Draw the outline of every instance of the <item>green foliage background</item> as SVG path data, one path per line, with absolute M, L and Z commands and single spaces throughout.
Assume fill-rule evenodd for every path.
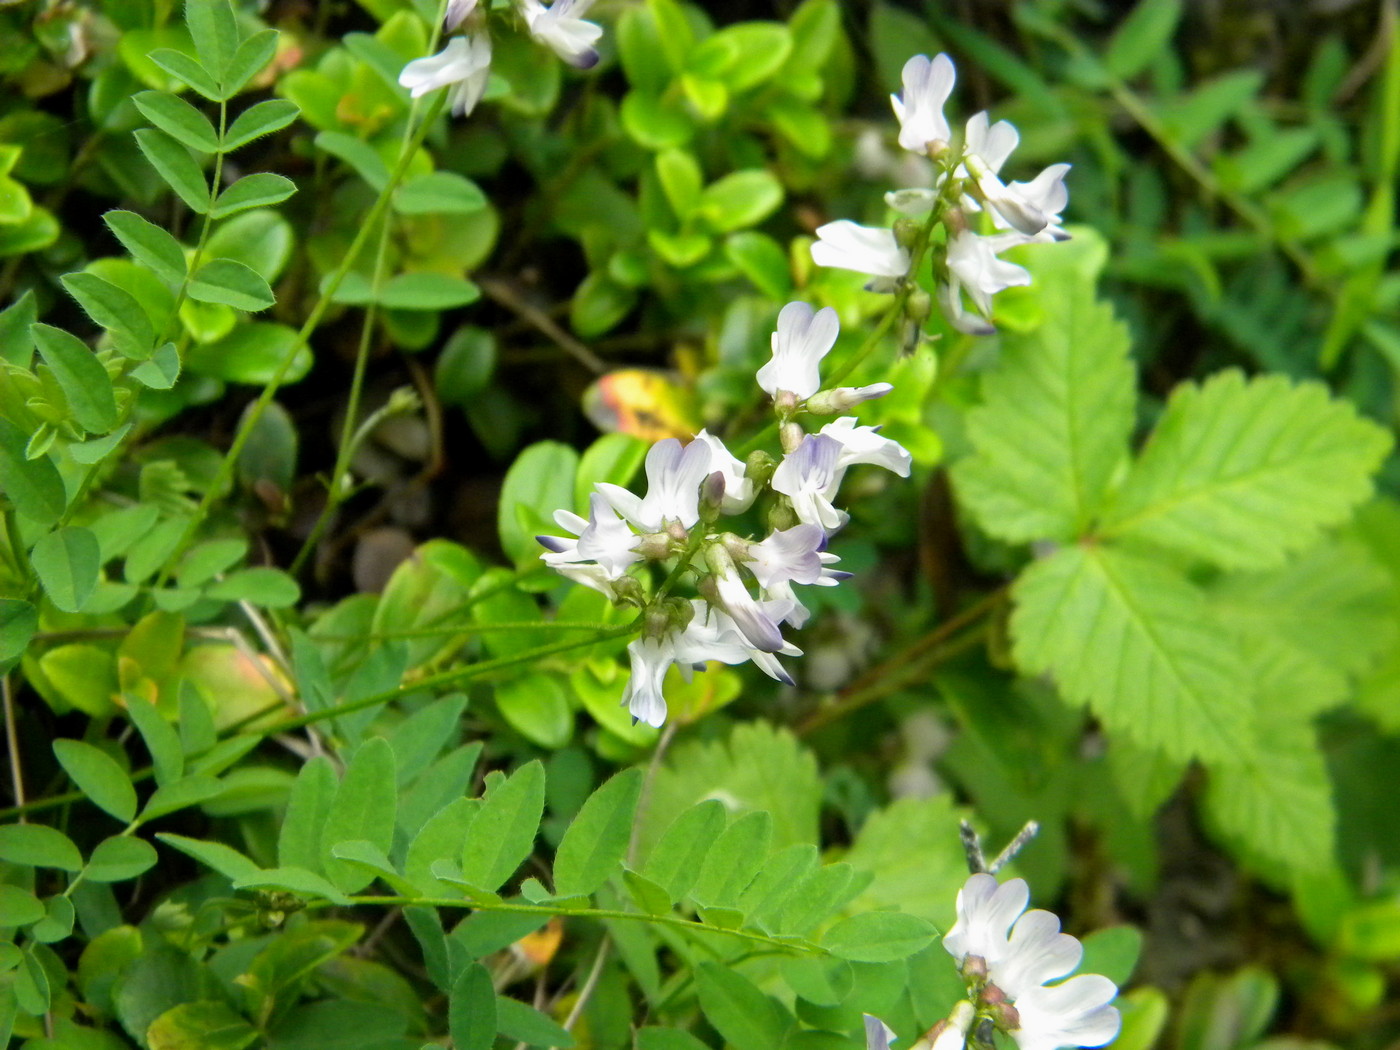
M 627 1047 L 643 1050 L 840 1050 L 861 1045 L 861 1012 L 878 1014 L 910 1045 L 964 994 L 939 939 L 967 870 L 956 823 L 969 818 L 997 848 L 1033 818 L 1042 830 L 1015 865 L 1124 993 L 1121 1050 L 1391 1046 L 1400 1035 L 1400 654 L 1400 507 L 1393 450 L 1400 343 L 1395 198 L 1400 151 L 1400 34 L 1392 5 L 1090 4 L 1051 0 L 965 5 L 817 0 L 759 5 L 600 1 L 603 61 L 581 75 L 532 42 L 506 2 L 493 4 L 494 71 L 482 106 L 461 123 L 397 86 L 403 64 L 432 51 L 438 5 L 422 0 L 257 5 L 236 0 L 23 0 L 0 6 L 0 633 L 9 775 L 0 828 L 0 1031 L 28 1049 Z M 630 484 L 652 439 L 709 426 L 737 448 L 762 435 L 767 407 L 753 381 L 778 310 L 792 298 L 839 311 L 838 369 L 874 331 L 886 336 L 850 379 L 896 385 L 860 414 L 914 454 L 913 482 L 861 474 L 833 549 L 858 579 L 817 595 L 794 690 L 721 666 L 667 685 L 672 720 L 660 734 L 619 708 L 632 616 L 543 569 L 534 536 L 603 481 Z M 1016 249 L 1034 282 L 997 297 L 997 336 L 967 337 L 936 316 L 915 327 L 856 275 L 811 265 L 812 230 L 836 217 L 888 225 L 883 192 L 915 180 L 884 101 L 908 56 L 943 50 L 958 62 L 954 123 L 985 106 L 1021 129 L 1017 176 L 1069 160 L 1071 242 Z

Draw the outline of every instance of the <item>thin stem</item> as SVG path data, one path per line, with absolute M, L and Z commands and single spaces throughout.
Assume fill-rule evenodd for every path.
M 20 809 L 19 823 L 24 823 L 24 809 L 26 802 L 14 712 L 11 682 L 9 674 L 0 675 L 0 697 L 3 701 L 3 710 L 7 749 L 10 763 L 12 787 L 16 807 Z
M 610 947 L 610 939 L 604 934 L 590 970 L 566 1019 L 562 1022 L 562 1026 L 566 1031 L 570 1031 L 586 1007 L 594 992 L 601 977 Z
M 336 269 L 331 274 L 321 294 L 294 340 L 261 393 L 244 414 L 229 450 L 225 454 L 215 475 L 156 579 L 155 587 L 159 588 L 168 581 L 173 565 L 189 546 L 215 501 L 227 487 L 242 451 L 257 424 L 279 390 L 299 352 L 304 348 L 333 301 L 335 295 L 388 206 L 393 193 L 407 172 L 417 148 L 429 132 L 438 113 L 446 101 L 446 94 L 440 91 L 430 111 L 413 134 L 411 149 L 404 151 Z

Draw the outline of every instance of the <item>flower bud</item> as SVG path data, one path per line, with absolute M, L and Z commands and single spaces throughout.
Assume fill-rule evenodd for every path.
M 753 452 L 748 456 L 745 465 L 745 477 L 752 481 L 756 489 L 766 487 L 777 465 L 772 456 L 762 449 Z
M 726 551 L 735 562 L 741 562 L 749 557 L 751 543 L 732 533 L 724 533 L 719 538 L 719 542 L 723 544 Z
M 644 614 L 644 633 L 646 637 L 659 638 L 668 633 L 671 628 L 671 617 L 665 603 L 649 605 Z
M 844 387 L 821 391 L 807 401 L 808 412 L 819 415 L 841 415 L 849 412 L 857 405 L 865 401 L 885 396 L 892 391 L 893 385 L 886 383 L 879 383 L 861 387 Z
M 769 529 L 773 531 L 781 531 L 794 527 L 799 521 L 788 497 L 783 496 L 771 505 L 766 516 Z
M 900 218 L 893 224 L 893 231 L 896 242 L 902 248 L 912 251 L 918 240 L 921 231 L 919 222 L 906 218 Z
M 932 300 L 928 293 L 919 288 L 911 293 L 906 300 L 905 311 L 907 317 L 916 324 L 922 325 L 930 317 L 932 310 Z
M 725 493 L 725 479 L 723 471 L 717 470 L 707 476 L 700 488 L 699 513 L 701 520 L 708 524 L 717 520 L 720 515 Z
M 667 615 L 670 628 L 676 631 L 683 631 L 688 626 L 694 615 L 694 607 L 688 599 L 673 597 L 667 599 L 662 603 Z
M 995 1025 L 1005 1031 L 1014 1031 L 1020 1028 L 1019 1011 L 1009 1002 L 1004 1002 L 997 1005 L 994 1015 Z
M 690 537 L 688 531 L 681 523 L 678 519 L 668 519 L 665 523 L 665 530 L 667 535 L 675 542 L 683 546 L 687 545 Z
M 774 398 L 774 408 L 781 419 L 787 419 L 796 411 L 799 399 L 794 392 L 780 389 Z
M 805 436 L 805 432 L 801 426 L 794 422 L 788 421 L 780 425 L 780 441 L 785 453 L 790 453 L 796 450 Z
M 975 955 L 968 955 L 964 961 L 962 971 L 965 977 L 979 981 L 984 981 L 988 974 L 988 967 L 986 961 L 983 957 Z
M 611 582 L 614 604 L 619 607 L 630 605 L 640 608 L 644 606 L 646 601 L 644 592 L 639 581 L 630 576 L 623 575 Z
M 673 551 L 673 540 L 667 532 L 659 532 L 645 535 L 639 538 L 637 543 L 630 549 L 648 560 L 658 560 L 668 557 Z

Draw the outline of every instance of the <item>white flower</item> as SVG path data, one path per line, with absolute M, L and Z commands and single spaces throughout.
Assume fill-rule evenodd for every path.
M 621 577 L 631 565 L 642 558 L 632 549 L 639 539 L 600 494 L 590 496 L 590 515 L 587 520 L 567 510 L 557 510 L 554 515 L 556 523 L 577 538 L 538 535 L 536 540 L 548 549 L 540 558 L 563 575 L 603 593 L 611 598 L 617 595 L 611 583 Z
M 962 170 L 976 182 L 980 196 L 992 207 L 996 224 L 1003 229 L 1009 227 L 1031 237 L 1041 234 L 1064 207 L 1068 197 L 1061 181 L 1068 165 L 1053 166 L 1032 183 L 1003 184 L 999 176 L 1000 169 L 1020 141 L 1015 126 L 1004 120 L 991 124 L 987 112 L 979 112 L 967 121 L 965 139 L 966 152 Z M 1054 206 L 1052 211 L 1045 211 L 1047 206 Z
M 909 452 L 896 442 L 879 434 L 878 427 L 859 425 L 854 417 L 843 417 L 824 426 L 819 433 L 838 442 L 841 447 L 837 460 L 837 469 L 843 472 L 846 468 L 859 464 L 870 464 L 883 467 L 903 477 L 908 477 L 911 469 L 912 458 Z
M 999 259 L 996 253 L 1027 242 L 1027 238 L 1016 232 L 983 236 L 965 230 L 952 238 L 947 247 L 948 280 L 938 282 L 937 294 L 950 321 L 958 330 L 975 334 L 988 334 L 995 329 L 983 319 L 992 313 L 991 297 L 1008 287 L 1028 285 L 1031 281 L 1030 273 L 1022 267 Z M 965 289 L 982 318 L 968 314 L 963 305 L 961 292 Z
M 918 55 L 909 59 L 902 69 L 903 97 L 891 95 L 891 104 L 901 125 L 899 144 L 908 151 L 926 153 L 931 145 L 947 143 L 952 134 L 942 110 L 954 86 L 955 70 L 947 54 L 938 54 L 931 60 L 926 56 Z
M 827 567 L 841 559 L 825 551 L 826 535 L 819 525 L 800 524 L 786 530 L 776 530 L 762 542 L 751 544 L 742 562 L 753 574 L 762 588 L 765 597 L 789 602 L 792 607 L 784 619 L 800 629 L 809 617 L 808 610 L 797 599 L 792 590 L 792 583 L 822 586 L 834 586 L 852 574 Z
M 489 75 L 491 48 L 489 36 L 484 33 L 469 37 L 454 37 L 438 55 L 414 60 L 406 64 L 399 77 L 399 84 L 409 90 L 415 99 L 438 88 L 451 86 L 450 104 L 453 115 L 466 116 L 473 110 L 483 95 Z
M 633 719 L 657 728 L 664 723 L 667 711 L 662 685 L 667 671 L 676 658 L 674 633 L 657 638 L 644 637 L 635 639 L 627 646 L 631 661 L 631 673 L 622 695 L 621 703 L 627 707 Z
M 732 455 L 720 439 L 702 429 L 695 437 L 695 442 L 702 443 L 709 449 L 710 455 L 706 476 L 717 471 L 724 476 L 724 493 L 720 510 L 725 514 L 739 514 L 753 504 L 756 494 L 752 480 L 747 477 L 745 464 Z
M 735 621 L 725 611 L 695 599 L 692 603 L 694 614 L 689 624 L 676 640 L 676 663 L 701 669 L 708 660 L 733 665 L 751 661 L 771 678 L 790 686 L 794 681 L 777 660 L 775 654 L 756 649 L 751 646 Z M 761 613 L 774 622 L 780 622 L 788 615 L 789 609 L 786 602 L 765 600 L 758 603 Z M 776 653 L 788 656 L 801 656 L 803 651 L 790 643 L 785 643 Z
M 477 6 L 479 0 L 448 0 L 444 18 L 444 29 L 448 32 L 454 31 L 473 11 Z
M 890 229 L 866 227 L 847 220 L 838 220 L 816 228 L 818 239 L 811 247 L 812 260 L 819 265 L 865 273 L 878 279 L 872 284 L 876 290 L 889 290 L 894 280 L 906 276 L 911 264 L 909 252 L 898 245 L 894 234 Z
M 734 566 L 730 563 L 715 573 L 714 578 L 717 596 L 720 604 L 737 628 L 747 648 L 767 653 L 781 651 L 786 644 L 777 623 L 751 594 Z
M 520 0 L 521 8 L 532 36 L 555 52 L 560 58 L 577 68 L 588 69 L 596 65 L 599 56 L 595 47 L 603 32 L 602 27 L 582 19 L 595 0 L 554 0 L 551 6 L 546 7 L 538 0 Z
M 1121 1015 L 1110 1003 L 1118 990 L 1108 978 L 1094 974 L 1078 975 L 1058 984 L 1048 985 L 1076 969 L 1083 955 L 1080 941 L 1060 931 L 1059 918 L 1043 910 L 1024 911 L 1029 898 L 1025 881 L 1016 878 L 1000 885 L 991 874 L 971 875 L 957 897 L 957 921 L 943 941 L 946 950 L 964 966 L 970 956 L 980 958 L 986 965 L 987 982 L 999 989 L 1014 1008 L 1017 1026 L 1010 1031 L 1021 1050 L 1059 1050 L 1063 1047 L 1100 1047 L 1112 1040 L 1118 1033 Z
M 1068 240 L 1070 235 L 1061 227 L 1061 214 L 1068 202 L 1068 191 L 1063 180 L 1071 167 L 1062 163 L 1048 166 L 1034 179 L 1029 182 L 1011 182 L 1007 189 L 1018 195 L 1047 218 L 1047 226 L 1030 240 L 1039 242 Z M 998 227 L 1005 228 L 1009 225 L 998 212 L 994 212 L 993 219 Z
M 693 526 L 699 519 L 699 485 L 711 472 L 711 447 L 706 441 L 693 441 L 684 447 L 676 438 L 666 438 L 654 444 L 646 456 L 645 465 L 648 487 L 646 496 L 640 498 L 626 489 L 611 483 L 598 483 L 596 488 L 613 508 L 635 526 L 651 532 L 661 531 L 666 521 L 678 521 L 685 529 Z
M 890 1043 L 894 1038 L 894 1032 L 879 1019 L 869 1014 L 864 1014 L 863 1018 L 866 1037 L 866 1050 L 889 1050 Z
M 802 302 L 789 302 L 779 313 L 775 332 L 771 335 L 772 358 L 758 370 L 756 376 L 759 386 L 775 399 L 782 390 L 804 399 L 817 392 L 820 386 L 819 363 L 833 347 L 839 332 L 839 323 L 835 309 L 828 307 L 814 312 L 811 306 Z
M 844 472 L 837 466 L 842 447 L 839 441 L 827 435 L 805 435 L 796 449 L 785 457 L 775 470 L 771 480 L 772 489 L 788 496 L 798 520 L 804 523 L 818 526 L 828 533 L 846 524 L 849 516 L 831 505 Z
M 933 208 L 939 195 L 935 190 L 923 188 L 906 188 L 887 192 L 884 196 L 887 205 L 892 209 L 910 217 L 920 217 L 928 214 Z

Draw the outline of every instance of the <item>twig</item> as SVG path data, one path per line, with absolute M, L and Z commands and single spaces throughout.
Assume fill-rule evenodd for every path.
M 566 1031 L 570 1031 L 582 1013 L 595 990 L 600 979 L 610 946 L 610 939 L 605 934 L 601 941 L 593 963 L 585 982 L 579 991 L 578 996 L 562 1026 Z
M 23 808 L 26 804 L 13 706 L 10 675 L 6 673 L 0 677 L 0 694 L 3 698 L 3 707 L 7 747 L 10 761 L 11 775 L 15 804 L 19 811 L 16 819 L 20 823 L 26 822 Z
M 601 374 L 607 370 L 607 364 L 585 345 L 563 329 L 544 312 L 527 301 L 505 280 L 493 277 L 477 277 L 477 282 L 486 294 L 498 303 L 517 314 L 595 374 Z

